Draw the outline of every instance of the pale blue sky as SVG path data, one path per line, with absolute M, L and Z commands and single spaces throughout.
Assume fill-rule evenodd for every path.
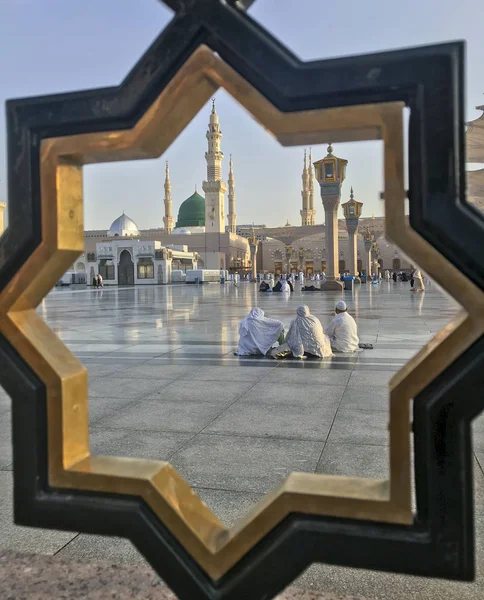
M 0 0 L 0 103 L 12 98 L 118 84 L 171 17 L 170 11 L 157 0 Z M 303 60 L 339 56 L 459 39 L 467 39 L 467 120 L 480 115 L 473 107 L 484 103 L 484 62 L 482 58 L 482 6 L 478 0 L 462 0 L 457 4 L 442 0 L 408 0 L 404 3 L 385 0 L 347 0 L 338 4 L 319 0 L 258 0 L 250 10 L 251 14 L 280 38 Z M 88 167 L 85 172 L 85 228 L 106 228 L 123 210 L 143 228 L 161 226 L 165 157 L 170 163 L 175 217 L 181 202 L 193 192 L 196 183 L 200 189 L 205 173 L 205 133 L 208 117 L 208 107 L 195 118 L 187 129 L 160 160 Z M 225 180 L 228 172 L 228 154 L 233 154 L 236 183 L 238 223 L 252 221 L 274 225 L 284 223 L 287 217 L 294 224 L 299 224 L 302 148 L 281 149 L 225 92 L 218 92 L 217 105 L 223 133 L 222 147 L 227 159 L 223 169 Z M 364 203 L 364 215 L 381 214 L 382 206 L 377 196 L 381 188 L 381 149 L 379 143 L 335 145 L 335 153 L 349 160 L 347 178 L 343 191 L 343 201 L 348 197 L 350 184 L 355 188 L 355 197 Z M 6 199 L 5 120 L 0 111 L 0 199 Z M 321 200 L 316 197 L 317 222 L 324 221 Z M 325 154 L 325 147 L 312 148 L 314 161 Z

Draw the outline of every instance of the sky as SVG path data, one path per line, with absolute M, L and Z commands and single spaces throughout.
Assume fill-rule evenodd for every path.
M 172 16 L 172 12 L 158 0 L 84 0 L 80 2 L 60 0 L 0 0 L 0 105 L 6 99 L 118 85 Z M 256 0 L 249 13 L 304 60 L 334 57 L 461 39 L 467 40 L 466 120 L 472 120 L 481 115 L 474 107 L 484 104 L 484 62 L 482 58 L 482 9 L 479 0 L 462 0 L 457 5 L 446 0 L 408 0 L 404 3 L 385 0 L 346 0 L 337 4 L 319 0 Z M 175 218 L 181 202 L 192 194 L 197 184 L 199 192 L 206 173 L 204 154 L 206 147 L 205 135 L 210 109 L 206 105 L 162 157 L 156 160 L 86 166 L 84 173 L 85 229 L 108 229 L 112 221 L 124 211 L 142 229 L 162 226 L 164 161 L 169 160 L 172 188 L 173 210 Z M 233 155 L 236 189 L 238 222 L 272 225 L 300 224 L 302 148 L 282 148 L 225 92 L 219 91 L 215 98 L 223 135 L 222 147 L 225 157 L 223 176 L 227 181 L 229 153 Z M 381 215 L 383 207 L 378 195 L 382 188 L 382 146 L 379 141 L 349 144 L 335 144 L 334 153 L 348 160 L 347 178 L 342 190 L 342 201 L 347 201 L 352 185 L 356 199 L 364 203 L 362 216 Z M 0 113 L 0 199 L 8 202 L 7 191 L 5 118 L 3 109 Z M 326 156 L 326 145 L 312 148 L 313 161 Z M 319 196 L 315 200 L 318 224 L 325 219 Z

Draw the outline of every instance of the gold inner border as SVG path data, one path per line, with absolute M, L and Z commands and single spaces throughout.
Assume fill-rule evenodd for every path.
M 45 384 L 47 390 L 49 483 L 54 487 L 140 496 L 212 580 L 218 580 L 273 528 L 292 512 L 403 524 L 412 523 L 411 494 L 410 408 L 412 400 L 484 333 L 483 293 L 407 224 L 404 213 L 403 104 L 399 102 L 287 113 L 281 113 L 206 46 L 199 46 L 132 130 L 85 134 L 44 140 L 41 147 L 41 186 L 42 242 L 0 295 L 0 330 Z M 298 473 L 293 473 L 229 531 L 167 462 L 90 455 L 89 449 L 87 371 L 34 310 L 84 248 L 83 222 L 82 164 L 151 158 L 160 156 L 219 88 L 223 88 L 284 146 L 314 143 L 383 139 L 384 153 L 386 236 L 459 302 L 465 311 L 433 338 L 390 382 L 390 480 L 381 480 Z

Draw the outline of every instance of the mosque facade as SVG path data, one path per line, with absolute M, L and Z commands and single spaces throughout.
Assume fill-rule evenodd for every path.
M 287 221 L 285 226 L 268 228 L 263 225 L 237 225 L 234 164 L 230 156 L 227 185 L 222 179 L 223 153 L 221 149 L 222 134 L 219 118 L 213 102 L 206 133 L 207 149 L 205 156 L 208 174 L 202 184 L 203 196 L 195 186 L 194 193 L 180 205 L 176 219 L 173 214 L 172 190 L 168 161 L 165 166 L 163 227 L 145 230 L 140 230 L 133 219 L 123 213 L 111 225 L 108 230 L 85 231 L 85 252 L 72 268 L 76 272 L 86 271 L 89 279 L 100 272 L 106 284 L 152 284 L 169 283 L 171 270 L 184 270 L 194 267 L 210 269 L 225 269 L 231 272 L 247 273 L 252 272 L 250 244 L 257 244 L 256 264 L 258 272 L 284 273 L 302 271 L 307 274 L 326 271 L 327 251 L 325 245 L 325 226 L 316 222 L 316 201 L 320 205 L 319 183 L 315 192 L 313 163 L 317 169 L 321 161 L 313 162 L 311 151 L 304 151 L 302 172 L 300 226 L 292 227 Z M 370 267 L 373 273 L 379 270 L 410 270 L 412 265 L 400 251 L 384 239 L 384 217 L 360 219 L 356 245 L 358 271 L 368 272 L 367 250 L 365 253 L 365 240 L 371 232 L 373 243 L 373 261 Z M 350 242 L 344 219 L 338 219 L 338 255 L 337 266 L 340 272 L 350 269 Z
M 170 265 L 157 262 L 163 253 L 172 255 L 171 269 L 176 270 L 192 269 L 196 264 L 200 268 L 243 272 L 250 270 L 250 251 L 248 239 L 236 233 L 236 212 L 235 179 L 232 160 L 230 158 L 228 185 L 222 180 L 222 167 L 224 155 L 221 150 L 222 133 L 217 112 L 213 103 L 206 134 L 207 148 L 205 155 L 207 166 L 207 178 L 202 184 L 204 196 L 199 193 L 196 187 L 193 194 L 180 205 L 176 221 L 173 215 L 172 191 L 168 162 L 165 167 L 163 228 L 140 230 L 134 220 L 123 214 L 115 220 L 107 230 L 93 230 L 85 232 L 85 252 L 72 268 L 74 272 L 87 271 L 91 277 L 101 271 L 106 284 L 124 283 L 125 278 L 119 276 L 123 266 L 120 261 L 121 253 L 124 258 L 124 266 L 128 265 L 129 273 L 133 272 L 128 284 L 170 283 L 170 278 L 165 275 L 164 269 L 170 270 Z M 138 278 L 140 260 L 148 267 L 149 280 Z M 225 225 L 225 197 L 228 190 L 228 226 Z M 144 254 L 140 254 L 138 245 L 151 241 L 151 245 L 145 244 Z M 100 248 L 111 248 L 109 256 L 100 253 Z

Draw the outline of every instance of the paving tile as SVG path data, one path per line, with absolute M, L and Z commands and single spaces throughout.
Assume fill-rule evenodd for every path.
M 275 383 L 269 382 L 264 378 L 258 382 L 242 395 L 241 395 L 237 402 L 256 406 L 260 404 L 269 405 L 273 405 L 283 413 L 287 405 L 295 408 L 302 407 L 323 407 L 335 410 L 340 401 L 345 390 L 344 386 L 331 385 L 325 386 L 316 386 L 303 383 Z
M 387 411 L 345 409 L 341 408 L 337 413 L 329 437 L 330 443 L 337 443 L 367 444 L 383 446 L 388 444 L 388 421 L 389 417 Z
M 124 367 L 123 365 L 116 364 L 113 360 L 112 363 L 107 364 L 99 363 L 100 364 L 93 363 L 89 363 L 85 365 L 88 372 L 89 380 L 90 381 L 95 377 L 110 377 L 110 376 L 123 371 Z
M 312 403 L 308 405 L 284 402 L 283 404 L 276 403 L 265 403 L 263 400 L 259 402 L 247 402 L 239 401 L 231 406 L 209 425 L 204 432 L 265 437 L 303 439 L 324 441 L 327 437 L 336 411 L 336 405 Z M 262 393 L 265 388 L 261 388 Z
M 191 373 L 191 377 L 199 381 L 213 381 L 217 382 L 236 381 L 249 381 L 256 382 L 267 376 L 277 370 L 278 363 L 272 360 L 266 367 L 258 366 L 256 362 L 253 362 L 251 367 L 242 369 L 240 366 L 219 366 L 199 367 Z M 185 373 L 186 376 L 186 368 Z
M 166 432 L 199 432 L 213 421 L 226 408 L 222 402 L 217 402 L 190 400 L 183 401 L 177 400 L 172 401 L 166 400 L 147 400 L 139 401 L 106 416 L 95 423 L 97 428 L 120 429 L 129 429 L 147 431 Z
M 390 393 L 386 386 L 380 386 L 371 388 L 348 386 L 345 390 L 341 402 L 341 409 L 364 410 L 368 410 L 389 411 L 389 401 Z
M 7 469 L 12 462 L 12 450 L 11 417 L 10 412 L 5 412 L 0 415 L 0 469 Z
M 227 527 L 231 527 L 242 518 L 245 517 L 264 496 L 266 494 L 239 492 L 201 488 L 194 488 L 196 492 L 201 498 L 222 522 Z
M 75 537 L 76 533 L 51 531 L 51 530 L 39 529 L 14 525 L 13 518 L 13 473 L 6 471 L 0 471 L 0 548 L 11 548 L 21 552 L 30 552 L 44 554 L 54 554 Z
M 474 449 L 480 452 L 484 452 L 484 415 L 481 415 L 474 420 L 472 424 L 473 437 L 473 441 Z
M 316 470 L 320 473 L 342 476 L 387 479 L 389 478 L 389 457 L 388 448 L 374 445 L 345 444 L 328 442 L 324 449 L 323 453 Z
M 93 397 L 108 398 L 108 397 L 117 398 L 131 398 L 133 399 L 142 397 L 163 387 L 168 384 L 168 382 L 156 380 L 133 379 L 118 377 L 103 377 L 94 379 L 89 385 L 89 395 Z
M 148 564 L 143 557 L 131 543 L 129 540 L 123 538 L 80 534 L 71 541 L 56 554 L 62 558 L 70 558 L 83 561 L 100 560 L 118 564 L 123 563 L 146 565 Z
M 345 386 L 350 378 L 351 370 L 339 370 L 301 369 L 303 370 L 279 368 L 269 373 L 262 381 L 267 384 L 274 383 L 288 383 L 301 384 L 305 386 L 312 385 L 320 387 L 329 386 Z
M 124 377 L 131 379 L 167 379 L 172 380 L 183 379 L 187 377 L 187 366 L 171 365 L 153 364 L 151 360 L 125 369 L 123 373 Z M 192 369 L 190 369 L 190 376 L 192 376 Z
M 394 376 L 395 372 L 392 370 L 382 370 L 373 372 L 369 371 L 362 372 L 355 369 L 350 376 L 348 383 L 348 389 L 351 388 L 365 389 L 374 388 L 382 386 L 388 389 L 390 379 Z
M 265 439 L 259 438 L 200 434 L 179 452 L 175 453 L 171 460 L 172 464 L 192 486 L 216 489 L 265 493 L 278 484 L 292 471 L 314 472 L 317 463 L 323 447 L 323 443 L 297 440 Z
M 91 425 L 95 423 L 100 419 L 136 402 L 136 400 L 132 398 L 103 398 L 90 396 L 89 398 L 88 405 L 89 421 Z
M 181 380 L 170 382 L 165 385 L 159 385 L 157 389 L 146 395 L 143 399 L 150 400 L 176 401 L 180 403 L 200 401 L 218 402 L 225 405 L 230 403 L 254 386 L 257 382 L 251 381 L 199 381 L 191 379 L 189 380 Z
M 182 447 L 193 435 L 187 434 L 164 432 L 155 432 L 142 430 L 109 429 L 105 427 L 95 427 L 91 428 L 90 436 L 91 452 L 100 455 L 110 455 L 152 460 L 167 461 L 174 452 Z

